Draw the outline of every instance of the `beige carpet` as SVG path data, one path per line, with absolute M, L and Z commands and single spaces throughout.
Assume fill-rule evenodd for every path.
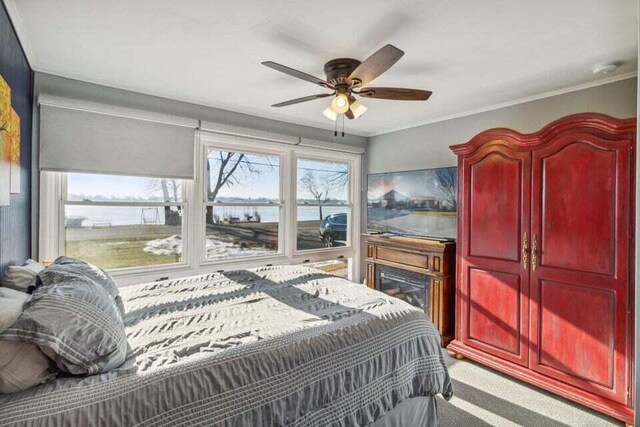
M 550 393 L 529 385 L 467 360 L 457 361 L 447 355 L 450 373 L 454 389 L 454 396 L 448 403 L 439 396 L 438 407 L 442 427 L 524 426 L 529 427 L 592 427 L 625 426 L 622 423 Z

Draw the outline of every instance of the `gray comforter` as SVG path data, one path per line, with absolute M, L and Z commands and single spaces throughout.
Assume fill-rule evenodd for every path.
M 63 378 L 21 393 L 0 398 L 0 425 L 61 425 L 78 426 L 101 425 L 187 426 L 198 425 L 264 426 L 279 425 L 319 426 L 333 425 L 356 426 L 372 423 L 404 400 L 417 396 L 452 395 L 452 388 L 440 347 L 438 333 L 422 312 L 403 302 L 357 284 L 306 267 L 266 267 L 159 282 L 120 289 L 126 311 L 127 337 L 136 357 L 119 369 L 106 374 L 80 378 Z

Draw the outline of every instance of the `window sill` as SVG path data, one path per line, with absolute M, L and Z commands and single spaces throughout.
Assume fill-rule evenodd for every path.
M 353 246 L 349 245 L 350 246 L 344 246 L 328 248 L 324 248 L 301 250 L 295 250 L 293 256 L 296 257 L 303 257 L 308 255 L 329 254 L 336 254 L 340 255 L 351 256 L 354 252 Z
M 278 263 L 281 261 L 288 261 L 289 259 L 284 253 L 277 253 L 279 254 L 248 257 L 233 257 L 205 260 L 201 262 L 200 267 L 212 267 L 225 270 L 234 269 L 233 267 L 239 266 L 238 268 L 250 268 L 245 266 L 264 266 L 273 263 Z

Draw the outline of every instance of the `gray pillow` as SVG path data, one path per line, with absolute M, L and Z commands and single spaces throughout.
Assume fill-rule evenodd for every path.
M 0 334 L 0 340 L 21 341 L 38 345 L 43 352 L 52 358 L 59 370 L 74 375 L 89 375 L 106 372 L 123 365 L 129 348 L 121 315 L 113 299 L 102 286 L 81 275 L 68 275 L 64 281 L 61 273 L 54 275 L 39 275 L 43 282 L 34 292 L 24 307 L 24 311 L 13 325 Z M 60 281 L 48 282 L 49 278 Z
M 5 330 L 15 322 L 22 312 L 24 304 L 29 298 L 29 294 L 9 288 L 4 288 L 0 287 L 0 332 Z
M 43 265 L 29 258 L 22 266 L 8 266 L 3 274 L 0 278 L 0 286 L 24 292 L 30 292 L 34 290 L 36 285 L 36 276 L 44 269 Z
M 0 394 L 13 393 L 18 392 L 48 381 L 56 377 L 56 372 L 51 360 L 34 344 L 24 342 L 4 341 L 0 340 Z
M 122 316 L 125 314 L 123 303 L 116 284 L 112 277 L 102 269 L 90 263 L 78 259 L 62 256 L 56 259 L 52 264 L 38 274 L 37 283 L 38 287 L 45 283 L 50 284 L 59 283 L 63 283 L 70 278 L 79 277 L 84 277 L 96 283 L 105 289 L 109 295 L 113 298 Z

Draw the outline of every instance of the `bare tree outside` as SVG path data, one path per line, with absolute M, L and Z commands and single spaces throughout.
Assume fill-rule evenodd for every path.
M 259 175 L 260 171 L 248 157 L 242 153 L 218 151 L 211 151 L 207 159 L 206 166 L 207 196 L 207 200 L 211 202 L 215 201 L 221 189 L 226 186 L 230 187 L 240 183 L 240 176 L 249 176 L 254 177 Z M 214 222 L 212 206 L 208 206 L 206 213 L 206 223 L 211 224 Z M 275 167 L 273 164 L 269 166 Z
M 323 206 L 331 197 L 334 191 L 342 190 L 347 187 L 348 179 L 348 171 L 340 171 L 334 172 L 327 176 L 310 169 L 307 169 L 299 180 L 299 185 L 312 195 L 315 201 L 317 202 L 319 211 L 319 218 L 322 222 L 324 218 L 323 213 Z
M 329 195 L 330 189 L 330 183 L 326 181 L 320 182 L 314 172 L 307 170 L 300 180 L 300 183 L 314 198 L 318 204 L 319 212 L 319 219 L 323 221 L 323 213 L 322 206 L 327 200 Z
M 181 190 L 179 180 L 175 179 L 150 179 L 146 186 L 146 190 L 152 195 L 157 192 L 162 192 L 162 200 L 166 202 L 175 202 L 179 201 L 179 193 Z
M 150 179 L 147 185 L 147 190 L 152 194 L 161 191 L 162 195 L 162 200 L 165 202 L 178 202 L 180 199 L 179 194 L 181 190 L 179 179 Z M 181 217 L 180 206 L 178 206 L 176 211 L 172 211 L 171 206 L 164 206 L 164 211 L 165 225 L 181 225 Z

